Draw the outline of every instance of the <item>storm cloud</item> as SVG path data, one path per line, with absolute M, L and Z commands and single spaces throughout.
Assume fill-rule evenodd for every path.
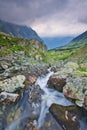
M 76 35 L 83 32 L 84 31 L 86 31 L 87 27 L 87 12 L 86 14 L 87 7 L 87 0 L 49 0 L 43 0 L 45 1 L 39 0 L 0 0 L 0 19 L 18 24 L 24 24 L 28 26 L 30 26 L 34 29 L 42 36 L 50 36 L 69 35 Z

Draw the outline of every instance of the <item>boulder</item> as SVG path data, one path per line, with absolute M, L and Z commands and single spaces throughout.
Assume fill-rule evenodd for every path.
M 33 75 L 29 75 L 28 78 L 29 83 L 32 84 L 36 82 L 37 78 L 37 77 Z
M 78 117 L 79 119 L 80 114 L 77 107 L 75 106 L 68 106 L 64 107 L 66 106 L 62 106 L 55 104 L 54 104 L 50 107 L 50 111 L 57 121 L 61 126 L 63 129 L 64 130 L 79 130 L 80 125 L 79 124 Z
M 68 62 L 63 66 L 66 68 L 73 68 L 71 69 L 75 70 L 80 67 L 79 66 L 77 63 L 70 61 Z
M 66 83 L 66 79 L 55 74 L 51 76 L 48 81 L 48 87 L 54 88 L 59 91 L 62 92 L 63 90 L 63 88 Z
M 65 96 L 71 100 L 75 101 L 76 105 L 81 106 L 79 107 L 84 107 L 87 111 L 87 73 L 86 71 L 82 71 L 81 67 L 86 69 L 86 65 L 85 67 L 83 66 L 81 66 L 82 64 L 79 66 L 76 62 L 72 61 L 69 61 L 67 62 L 63 65 L 62 66 L 56 73 L 53 73 L 55 74 L 51 76 L 48 82 L 48 86 L 56 88 L 58 91 L 62 91 L 63 88 L 63 92 Z
M 24 86 L 24 84 L 23 84 L 25 80 L 26 79 L 24 75 L 18 75 L 13 77 L 0 81 L 0 90 L 3 91 L 9 92 L 13 92 L 18 89 L 21 88 L 25 87 Z
M 9 65 L 7 62 L 2 62 L 1 65 L 2 69 L 7 69 Z
M 72 74 L 74 70 L 75 72 L 79 67 L 80 66 L 76 63 L 71 61 L 70 63 L 70 61 L 61 66 L 59 70 L 57 72 L 58 75 L 66 75 L 66 77 Z
M 63 92 L 65 96 L 71 99 L 74 99 L 76 104 L 81 107 L 84 107 L 87 111 L 87 77 L 76 78 L 74 77 L 69 77 L 67 80 L 66 84 L 63 88 Z
M 12 102 L 15 102 L 19 95 L 17 94 L 4 92 L 1 92 L 0 95 L 0 102 L 5 101 L 3 100 L 8 100 Z

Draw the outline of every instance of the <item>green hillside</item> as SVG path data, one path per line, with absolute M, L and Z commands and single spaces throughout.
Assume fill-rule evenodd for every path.
M 5 56 L 9 54 L 14 54 L 12 53 L 23 51 L 27 56 L 35 58 L 38 57 L 38 59 L 43 57 L 44 56 L 44 52 L 48 51 L 47 50 L 47 49 L 46 45 L 42 42 L 39 41 L 35 39 L 28 40 L 20 38 L 16 38 L 9 35 L 8 34 L 0 33 L 0 57 L 3 56 Z
M 15 52 L 19 52 L 23 51 L 25 54 L 26 55 L 30 58 L 34 58 L 35 60 L 39 60 L 44 62 L 48 64 L 49 65 L 53 65 L 57 63 L 57 62 L 62 60 L 63 61 L 69 59 L 74 59 L 78 61 L 79 62 L 87 62 L 87 32 L 84 33 L 71 41 L 70 43 L 65 46 L 61 48 L 57 48 L 52 50 L 47 51 L 47 48 L 45 44 L 44 43 L 34 39 L 28 40 L 20 38 L 16 38 L 6 34 L 2 33 L 0 33 L 0 55 L 1 57 L 11 54 L 13 55 Z
M 87 62 L 87 31 L 77 37 L 75 38 L 70 42 L 66 45 L 62 47 L 56 48 L 48 51 L 47 58 L 48 59 L 47 62 L 53 64 L 61 60 L 74 59 L 78 61 L 79 62 Z
M 76 48 L 85 47 L 83 46 L 87 45 L 87 31 L 85 31 L 85 32 L 75 38 L 70 42 L 64 46 L 59 48 L 61 49 L 65 49 L 68 48 L 66 49 L 70 48 L 72 49 Z

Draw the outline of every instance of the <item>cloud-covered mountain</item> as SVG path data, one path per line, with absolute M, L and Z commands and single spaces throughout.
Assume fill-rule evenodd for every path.
M 85 32 L 83 31 L 87 30 L 87 0 L 49 0 L 11 0 L 0 0 L 0 19 L 6 20 L 6 21 L 18 24 L 23 24 L 31 27 L 35 29 L 38 34 L 43 37 L 58 36 L 76 36 L 82 32 Z
M 18 37 L 28 39 L 36 39 L 40 41 L 43 41 L 41 39 L 35 31 L 30 27 L 19 25 L 18 25 L 11 23 L 0 20 L 0 32 L 3 32 L 11 35 L 15 37 Z

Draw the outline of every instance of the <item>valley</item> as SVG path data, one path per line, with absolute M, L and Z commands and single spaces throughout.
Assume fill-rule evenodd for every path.
M 48 50 L 48 49 L 44 42 L 36 37 L 36 32 L 32 33 L 33 35 L 33 39 L 30 32 L 25 32 L 21 30 L 22 35 L 16 32 L 20 25 L 15 25 L 8 23 L 1 23 L 0 28 L 0 130 L 58 130 L 87 130 L 87 31 L 78 36 L 72 40 L 67 44 L 61 47 L 57 47 L 53 49 Z M 28 38 L 24 37 L 24 34 L 28 34 Z M 13 35 L 12 31 L 13 32 L 17 34 L 18 35 Z M 11 29 L 16 26 L 18 28 Z M 5 28 L 4 24 L 8 25 Z M 2 30 L 4 26 L 4 31 Z

